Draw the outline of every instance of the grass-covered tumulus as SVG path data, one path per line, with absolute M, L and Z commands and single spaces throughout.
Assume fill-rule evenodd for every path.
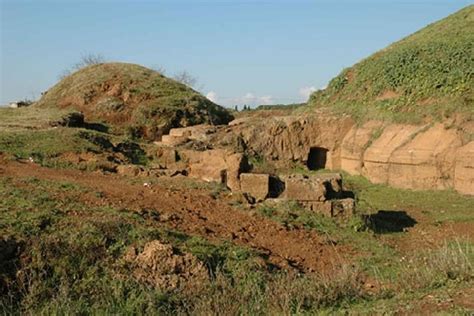
M 188 86 L 166 77 L 158 72 L 138 65 L 125 63 L 103 63 L 86 67 L 66 77 L 46 92 L 40 100 L 32 106 L 45 109 L 49 108 L 72 109 L 84 113 L 87 122 L 100 122 L 110 127 L 112 132 L 127 133 L 133 136 L 154 139 L 165 133 L 171 128 L 205 123 L 214 124 L 224 124 L 232 120 L 232 115 L 224 108 L 212 102 Z
M 473 101 L 474 97 L 474 4 L 444 19 L 432 24 L 376 53 L 349 68 L 345 69 L 329 83 L 327 89 L 313 93 L 308 104 L 317 107 L 330 107 L 338 112 L 348 113 L 361 120 L 368 119 L 380 119 L 400 122 L 417 123 L 428 120 L 445 118 L 459 115 L 464 119 L 472 119 L 474 115 Z

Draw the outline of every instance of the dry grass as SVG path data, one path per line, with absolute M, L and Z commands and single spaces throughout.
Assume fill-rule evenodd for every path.
M 416 254 L 410 258 L 401 258 L 402 264 L 398 278 L 399 287 L 407 289 L 414 290 L 428 288 L 436 288 L 444 285 L 450 282 L 460 282 L 472 280 L 474 277 L 474 245 L 456 240 L 453 242 L 446 242 L 441 248 Z
M 361 272 L 357 267 L 350 265 L 343 265 L 326 274 L 309 274 L 303 275 L 287 271 L 269 275 L 265 275 L 250 273 L 240 279 L 230 279 L 220 272 L 209 289 L 199 296 L 199 300 L 186 312 L 199 315 L 209 315 L 209 313 L 220 315 L 253 315 L 257 314 L 274 315 L 287 315 L 313 313 L 321 308 L 346 304 L 365 297 Z

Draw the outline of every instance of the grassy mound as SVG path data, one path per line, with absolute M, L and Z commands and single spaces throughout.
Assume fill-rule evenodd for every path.
M 471 5 L 440 21 L 436 22 L 374 54 L 351 67 L 344 70 L 328 84 L 327 89 L 315 92 L 310 96 L 309 104 L 318 107 L 331 107 L 339 112 L 348 113 L 359 119 L 384 119 L 414 123 L 434 119 L 442 119 L 456 113 L 471 119 L 474 115 L 473 98 L 474 76 L 474 6 Z
M 86 67 L 66 77 L 49 90 L 34 106 L 42 108 L 69 108 L 83 112 L 87 121 L 98 121 L 110 126 L 113 132 L 127 132 L 136 137 L 142 137 L 153 139 L 160 136 L 171 128 L 205 123 L 216 124 L 224 124 L 230 121 L 232 117 L 227 110 L 213 103 L 197 92 L 185 85 L 165 77 L 157 72 L 138 65 L 123 63 L 105 63 Z

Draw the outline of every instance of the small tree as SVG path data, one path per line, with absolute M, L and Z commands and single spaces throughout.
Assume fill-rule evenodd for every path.
M 153 66 L 150 68 L 158 72 L 162 75 L 164 75 L 166 73 L 166 69 L 162 66 L 160 65 L 157 65 Z
M 177 73 L 173 76 L 173 79 L 186 85 L 190 87 L 195 87 L 198 81 L 196 77 L 192 75 L 188 72 L 184 70 Z
M 82 55 L 80 61 L 76 63 L 68 69 L 65 69 L 59 76 L 60 79 L 62 79 L 74 72 L 88 66 L 99 64 L 106 62 L 106 59 L 102 56 L 104 55 L 98 54 L 89 53 L 87 54 Z

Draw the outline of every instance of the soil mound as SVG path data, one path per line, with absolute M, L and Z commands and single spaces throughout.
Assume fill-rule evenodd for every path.
M 133 275 L 138 280 L 163 290 L 174 290 L 178 289 L 182 290 L 191 289 L 202 286 L 208 278 L 208 272 L 204 265 L 196 257 L 191 254 L 186 253 L 182 254 L 173 249 L 172 245 L 160 243 L 157 239 L 146 244 L 143 251 L 137 255 L 135 248 L 131 248 L 125 259 L 131 263 L 134 270 Z
M 104 63 L 86 67 L 66 77 L 45 93 L 41 99 L 34 105 L 37 107 L 70 108 L 84 113 L 86 121 L 98 121 L 111 126 L 113 132 L 127 132 L 136 137 L 141 137 L 152 139 L 158 138 L 172 127 L 181 127 L 205 123 L 214 125 L 227 123 L 232 119 L 232 115 L 224 108 L 215 104 L 197 92 L 185 85 L 168 78 L 153 70 L 135 64 L 119 63 Z

